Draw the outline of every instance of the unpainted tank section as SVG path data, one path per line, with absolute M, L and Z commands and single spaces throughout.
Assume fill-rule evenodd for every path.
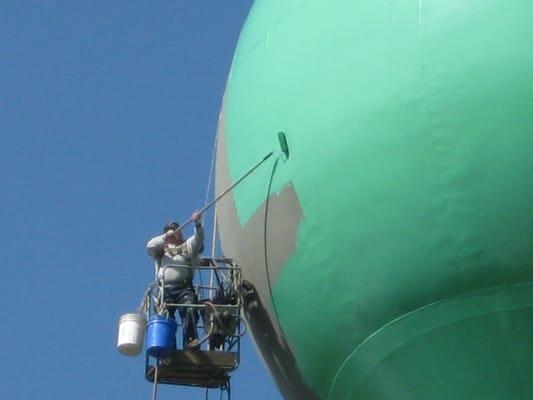
M 286 161 L 278 153 L 216 206 L 223 251 L 242 265 L 247 285 L 246 313 L 256 342 L 285 399 L 410 399 L 533 399 L 533 342 L 533 101 L 532 2 L 522 1 L 437 1 L 256 0 L 242 32 L 229 77 L 219 127 L 216 186 L 219 193 L 278 145 L 277 132 L 285 131 L 291 156 Z

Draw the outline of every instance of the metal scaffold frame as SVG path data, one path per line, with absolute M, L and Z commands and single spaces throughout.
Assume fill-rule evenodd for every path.
M 196 323 L 197 332 L 203 332 L 203 336 L 193 349 L 175 349 L 159 358 L 146 354 L 145 371 L 145 378 L 154 384 L 152 400 L 157 398 L 157 384 L 166 384 L 192 386 L 224 390 L 230 393 L 230 373 L 240 365 L 240 339 L 246 332 L 246 326 L 241 317 L 242 300 L 239 293 L 242 283 L 242 271 L 231 258 L 200 258 L 200 265 L 191 266 L 183 265 L 168 266 L 163 268 L 178 267 L 211 272 L 211 283 L 207 285 L 200 283 L 192 286 L 198 300 L 197 304 L 170 303 L 165 302 L 164 290 L 165 284 L 164 273 L 156 274 L 155 281 L 148 286 L 138 311 L 148 320 L 155 315 L 169 315 L 168 308 L 184 308 L 197 310 L 200 317 Z M 178 329 L 183 329 L 182 323 L 177 321 Z

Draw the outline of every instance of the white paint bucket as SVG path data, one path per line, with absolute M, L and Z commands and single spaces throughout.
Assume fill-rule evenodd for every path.
M 144 317 L 136 313 L 129 313 L 121 316 L 119 320 L 117 348 L 120 353 L 127 356 L 135 356 L 141 353 L 143 345 L 146 326 L 146 321 Z

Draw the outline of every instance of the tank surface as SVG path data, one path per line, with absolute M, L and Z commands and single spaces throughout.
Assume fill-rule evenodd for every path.
M 290 151 L 287 161 L 278 152 L 216 206 L 223 253 L 241 264 L 247 282 L 245 311 L 253 337 L 283 396 L 288 399 L 428 400 L 505 399 L 533 399 L 533 90 L 533 3 L 527 1 L 479 0 L 446 1 L 256 0 L 241 34 L 228 81 L 220 119 L 217 152 L 216 191 L 220 193 L 272 150 L 278 149 L 277 132 L 285 131 Z

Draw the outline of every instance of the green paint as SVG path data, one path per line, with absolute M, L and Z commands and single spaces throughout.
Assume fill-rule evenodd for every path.
M 335 377 L 330 393 L 330 398 L 373 399 L 385 398 L 406 399 L 418 398 L 439 399 L 479 398 L 484 399 L 528 398 L 527 393 L 533 393 L 533 384 L 528 367 L 533 351 L 528 345 L 531 341 L 531 321 L 533 317 L 533 283 L 480 290 L 431 304 L 390 322 L 358 346 L 345 361 Z M 525 368 L 507 368 L 518 364 Z M 509 391 L 509 386 L 515 388 L 514 392 Z
M 277 165 L 272 187 L 275 193 L 292 181 L 304 212 L 296 252 L 273 287 L 278 316 L 307 382 L 325 400 L 333 389 L 336 398 L 381 399 L 478 398 L 494 392 L 494 398 L 517 399 L 533 396 L 532 388 L 504 378 L 533 368 L 533 347 L 523 332 L 533 332 L 532 310 L 533 291 L 527 292 L 523 309 L 497 313 L 498 297 L 489 298 L 482 306 L 494 312 L 428 333 L 400 346 L 396 352 L 385 356 L 357 384 L 349 378 L 332 383 L 343 364 L 356 371 L 366 362 L 353 353 L 368 337 L 397 318 L 432 303 L 493 287 L 504 287 L 533 280 L 533 159 L 533 54 L 531 50 L 533 3 L 525 1 L 477 0 L 372 2 L 368 1 L 271 0 L 255 2 L 241 37 L 227 87 L 226 129 L 232 181 L 269 152 L 278 149 L 277 132 L 285 131 L 290 147 L 290 159 Z M 234 197 L 242 226 L 265 200 L 273 159 L 235 189 Z M 490 359 L 493 349 L 496 364 L 489 375 L 500 373 L 503 381 L 484 379 L 480 375 L 470 381 L 460 381 L 456 368 L 475 368 Z M 490 352 L 486 357 L 467 357 L 471 340 L 459 341 L 452 335 L 467 328 L 487 338 L 476 351 Z M 435 388 L 453 385 L 455 396 L 423 397 L 430 377 Z M 501 356 L 500 346 L 508 346 L 511 353 L 524 346 L 529 357 L 516 358 Z M 459 353 L 438 350 L 447 343 L 458 345 Z M 443 312 L 442 321 L 450 320 L 453 311 Z M 416 371 L 428 367 L 433 371 L 419 376 Z M 515 335 L 505 327 L 520 325 Z M 425 350 L 432 361 L 423 360 Z M 385 384 L 390 391 L 376 389 Z M 493 337 L 486 333 L 494 327 Z

